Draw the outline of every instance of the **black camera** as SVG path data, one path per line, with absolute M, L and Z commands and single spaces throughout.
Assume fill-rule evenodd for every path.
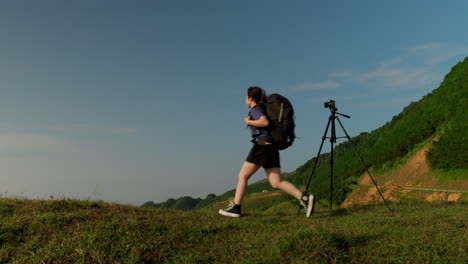
M 324 107 L 327 108 L 334 109 L 335 107 L 335 101 L 333 100 L 328 101 L 330 102 L 324 102 Z

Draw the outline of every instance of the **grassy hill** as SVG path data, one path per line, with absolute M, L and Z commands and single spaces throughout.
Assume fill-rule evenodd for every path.
M 379 175 L 387 174 L 405 163 L 410 156 L 430 143 L 430 147 L 427 151 L 427 158 L 430 167 L 429 172 L 446 181 L 457 180 L 468 181 L 468 132 L 468 112 L 463 110 L 468 104 L 468 57 L 461 62 L 455 65 L 438 88 L 426 95 L 420 100 L 412 103 L 385 125 L 369 133 L 364 132 L 352 139 L 367 165 L 374 174 Z M 336 204 L 341 204 L 356 186 L 365 171 L 358 159 L 350 143 L 346 141 L 336 146 L 334 150 L 334 200 Z M 329 199 L 329 163 L 330 153 L 325 153 L 320 156 L 318 165 L 310 189 L 320 199 Z M 315 158 L 308 161 L 293 172 L 285 175 L 288 180 L 299 186 L 305 186 L 310 176 Z M 220 201 L 224 201 L 235 194 L 233 189 L 219 196 L 213 196 L 201 199 L 194 208 L 199 209 Z M 248 193 L 254 193 L 272 189 L 266 181 L 263 180 L 249 185 Z
M 97 202 L 70 200 L 38 201 L 11 199 L 0 199 L 0 263 L 211 263 L 410 263 L 464 263 L 468 257 L 467 250 L 468 240 L 466 235 L 468 207 L 466 203 L 402 203 L 395 205 L 395 213 L 391 217 L 384 206 L 358 206 L 331 212 L 318 210 L 313 218 L 307 219 L 302 215 L 290 214 L 283 215 L 252 212 L 242 219 L 232 219 L 219 216 L 214 210 L 200 211 L 185 211 L 162 209 L 154 209 Z

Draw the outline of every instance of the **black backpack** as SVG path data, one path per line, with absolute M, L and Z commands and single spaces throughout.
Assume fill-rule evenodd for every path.
M 283 150 L 287 148 L 292 145 L 295 139 L 295 135 L 294 130 L 295 129 L 294 112 L 292 105 L 288 99 L 278 94 L 272 94 L 267 97 L 265 105 L 266 105 L 266 113 L 269 119 L 270 123 L 269 129 L 271 135 L 273 139 L 273 143 L 279 150 Z

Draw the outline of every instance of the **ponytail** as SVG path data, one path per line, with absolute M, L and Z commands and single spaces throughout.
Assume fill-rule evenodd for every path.
M 263 104 L 265 103 L 266 95 L 265 91 L 259 87 L 255 86 L 252 86 L 248 88 L 248 92 L 247 93 L 249 97 L 253 98 L 254 101 L 258 104 Z

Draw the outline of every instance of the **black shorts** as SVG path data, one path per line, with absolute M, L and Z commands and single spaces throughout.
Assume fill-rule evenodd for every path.
M 280 168 L 280 163 L 279 150 L 276 148 L 270 145 L 271 146 L 261 146 L 254 144 L 249 153 L 246 159 L 246 161 L 263 167 L 264 169 L 273 168 Z

